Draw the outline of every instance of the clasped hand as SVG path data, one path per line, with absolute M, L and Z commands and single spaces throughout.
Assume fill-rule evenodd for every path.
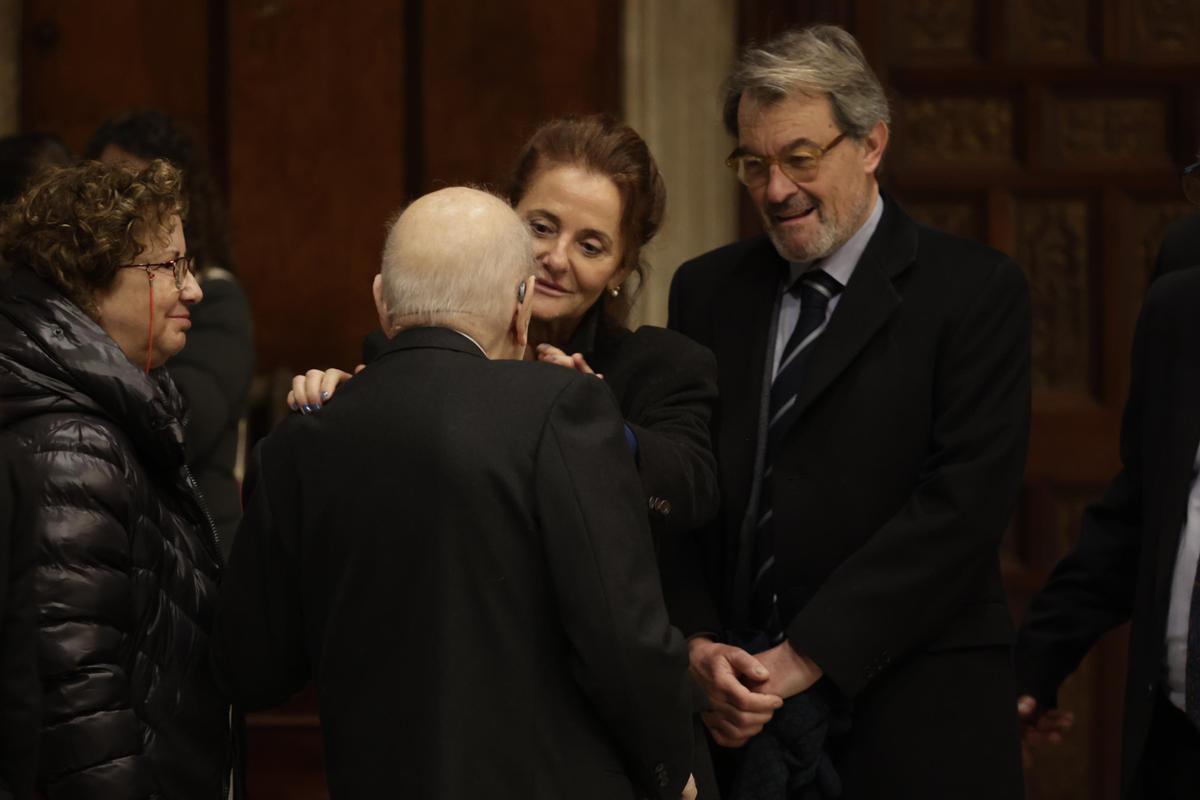
M 814 662 L 797 652 L 787 641 L 755 656 L 740 648 L 717 643 L 704 637 L 689 641 L 689 666 L 691 675 L 703 689 L 712 707 L 701 716 L 716 743 L 724 747 L 735 748 L 743 746 L 749 739 L 760 732 L 786 698 L 807 690 L 821 678 L 822 671 Z

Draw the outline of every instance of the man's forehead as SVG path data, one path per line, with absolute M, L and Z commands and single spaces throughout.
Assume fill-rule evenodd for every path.
M 827 140 L 830 133 L 837 130 L 830 103 L 826 95 L 801 92 L 795 92 L 777 99 L 758 97 L 745 93 L 739 101 L 738 112 L 739 144 L 746 147 L 763 146 L 777 147 L 803 140 L 818 143 Z

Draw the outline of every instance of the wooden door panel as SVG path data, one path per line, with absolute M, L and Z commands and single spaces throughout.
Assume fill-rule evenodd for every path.
M 26 0 L 22 5 L 21 129 L 27 131 L 42 131 L 58 134 L 78 153 L 101 122 L 119 113 L 136 108 L 152 107 L 165 111 L 191 127 L 200 137 L 208 137 L 210 6 L 205 0 L 180 0 L 166 4 L 155 0 L 115 0 L 99 3 L 88 0 Z

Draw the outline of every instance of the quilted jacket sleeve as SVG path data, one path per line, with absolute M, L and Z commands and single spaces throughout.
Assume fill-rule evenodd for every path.
M 75 419 L 48 433 L 30 453 L 33 481 L 31 501 L 35 542 L 34 596 L 38 611 L 40 672 L 43 688 L 43 718 L 38 783 L 48 800 L 69 799 L 149 798 L 157 796 L 148 763 L 143 759 L 142 727 L 133 709 L 134 688 L 128 674 L 138 613 L 132 599 L 131 541 L 128 532 L 130 485 L 109 433 L 102 426 Z

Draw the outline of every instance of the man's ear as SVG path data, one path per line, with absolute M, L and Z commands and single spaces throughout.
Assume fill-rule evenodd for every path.
M 889 130 L 887 124 L 881 121 L 876 124 L 863 141 L 863 161 L 864 171 L 870 174 L 876 173 L 878 169 L 889 140 Z
M 376 274 L 373 281 L 372 288 L 372 292 L 380 326 L 386 337 L 390 339 L 394 336 L 394 330 L 391 321 L 391 316 L 384 301 L 382 293 L 382 274 Z
M 518 290 L 518 300 L 514 314 L 512 326 L 512 337 L 515 345 L 519 350 L 516 358 L 521 359 L 528 344 L 528 331 L 532 316 L 533 296 L 536 286 L 536 276 L 530 275 L 522 283 Z

